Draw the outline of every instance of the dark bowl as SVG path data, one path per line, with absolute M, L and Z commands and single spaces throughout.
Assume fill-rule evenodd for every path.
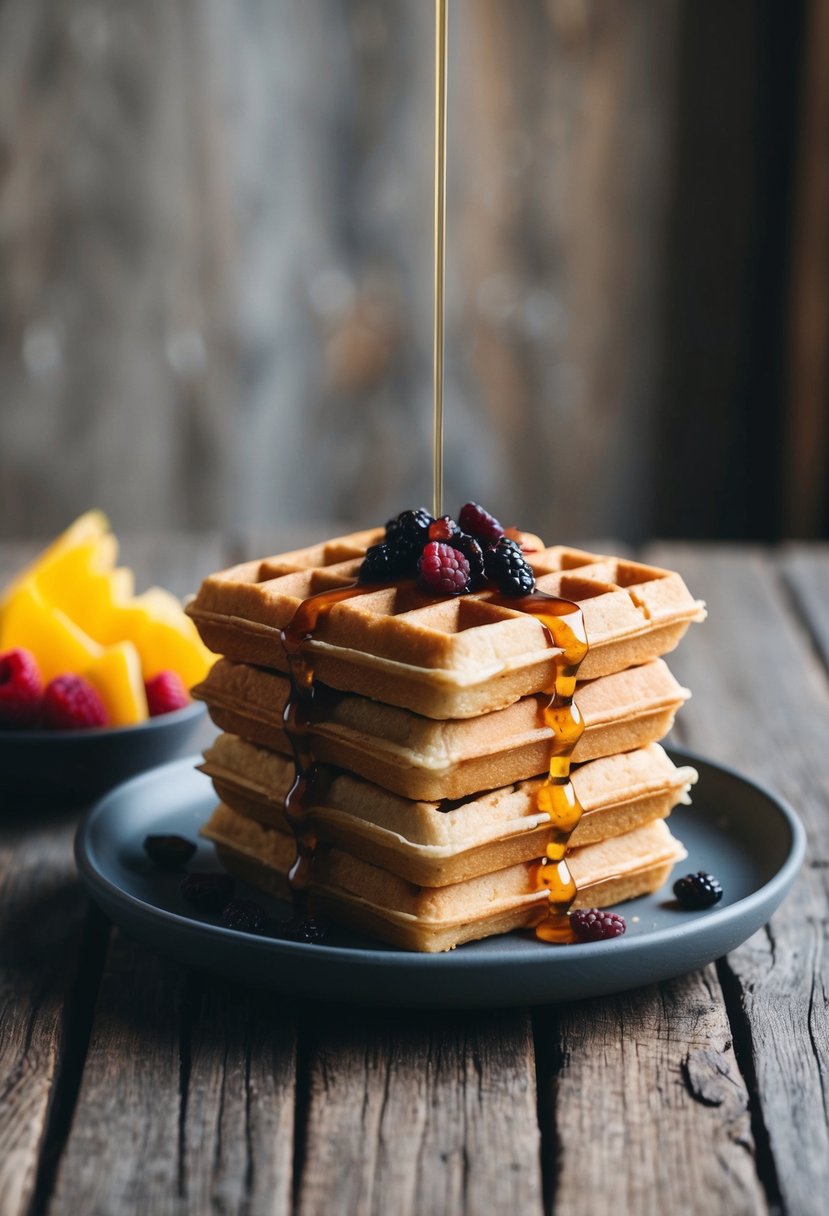
M 0 730 L 0 775 L 5 801 L 8 796 L 17 802 L 79 804 L 98 797 L 131 776 L 155 767 L 192 750 L 194 737 L 199 730 L 207 733 L 206 709 L 203 704 L 194 702 L 182 709 L 155 717 L 135 726 L 81 730 Z

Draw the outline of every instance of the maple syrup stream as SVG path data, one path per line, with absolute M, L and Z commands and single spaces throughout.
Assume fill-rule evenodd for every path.
M 549 771 L 536 794 L 537 810 L 550 815 L 551 833 L 544 858 L 533 866 L 533 881 L 537 891 L 547 890 L 548 900 L 535 931 L 540 939 L 554 943 L 573 940 L 567 915 L 576 890 L 565 860 L 566 848 L 582 812 L 569 777 L 570 756 L 583 731 L 583 722 L 573 699 L 578 668 L 588 649 L 582 613 L 576 604 L 536 591 L 521 598 L 495 596 L 492 602 L 536 616 L 555 652 L 553 686 L 543 691 L 551 698 L 542 715 L 552 734 Z M 311 818 L 318 776 L 312 745 L 313 717 L 315 691 L 313 659 L 307 648 L 325 617 L 338 604 L 379 589 L 375 586 L 353 584 L 309 597 L 301 604 L 282 635 L 291 681 L 291 690 L 282 719 L 295 756 L 295 779 L 285 801 L 285 815 L 296 837 L 297 855 L 288 876 L 297 912 L 307 915 L 308 893 L 317 841 Z M 446 0 L 435 0 L 435 165 L 434 188 L 434 425 L 433 514 L 436 519 L 442 514 L 443 480 L 443 425 L 447 27 Z

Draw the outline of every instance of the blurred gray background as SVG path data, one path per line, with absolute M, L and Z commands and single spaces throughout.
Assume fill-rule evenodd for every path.
M 431 503 L 431 383 L 433 14 L 431 0 L 0 0 L 0 536 L 49 535 L 92 504 L 105 508 L 117 528 L 258 529 L 275 523 L 369 525 L 409 505 Z M 446 423 L 446 508 L 476 497 L 503 519 L 557 540 L 599 535 L 759 537 L 825 535 L 829 313 L 829 2 L 740 0 L 450 0 Z

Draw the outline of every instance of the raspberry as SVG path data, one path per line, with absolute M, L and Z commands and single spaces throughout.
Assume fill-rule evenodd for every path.
M 678 901 L 686 908 L 693 910 L 699 910 L 711 907 L 722 899 L 723 891 L 721 884 L 715 877 L 702 871 L 679 878 L 673 885 L 673 892 Z
M 225 927 L 239 931 L 257 934 L 262 933 L 265 925 L 265 914 L 260 905 L 255 902 L 236 898 L 229 901 L 222 911 L 222 921 Z
M 233 898 L 235 884 L 232 878 L 226 874 L 195 872 L 187 875 L 183 881 L 180 888 L 183 897 L 199 912 L 218 915 Z
M 65 674 L 54 678 L 45 689 L 42 708 L 42 721 L 46 727 L 54 729 L 80 729 L 107 726 L 109 719 L 105 705 L 96 689 L 85 678 L 71 674 Z
M 470 534 L 487 545 L 496 543 L 505 532 L 499 521 L 476 503 L 468 502 L 462 507 L 459 516 L 460 527 L 465 532 Z
M 150 717 L 155 717 L 184 707 L 189 704 L 190 699 L 186 689 L 180 677 L 174 670 L 164 670 L 145 683 L 145 689 Z
M 520 546 L 516 542 L 505 537 L 501 537 L 493 548 L 487 550 L 485 554 L 485 571 L 488 578 L 497 583 L 501 594 L 508 596 L 523 596 L 533 591 L 535 587 L 535 580 L 532 568 L 523 556 Z
M 0 725 L 15 727 L 27 727 L 34 724 L 39 714 L 43 691 L 41 676 L 34 656 L 27 650 L 15 648 L 0 655 Z
M 419 562 L 419 572 L 421 585 L 429 592 L 440 595 L 451 595 L 460 594 L 468 589 L 470 570 L 469 563 L 462 553 L 448 545 L 438 542 L 430 542 L 424 549 Z
M 391 545 L 386 543 L 380 543 L 368 548 L 358 574 L 359 581 L 363 583 L 380 583 L 392 581 L 403 573 L 406 564 L 395 551 Z
M 580 940 L 589 942 L 609 939 L 623 935 L 626 930 L 626 921 L 620 916 L 609 911 L 592 908 L 571 912 L 569 916 L 570 926 L 574 933 Z
M 324 941 L 327 935 L 327 929 L 324 923 L 312 917 L 294 916 L 281 924 L 279 930 L 279 936 L 291 941 L 312 944 L 318 944 Z
M 406 558 L 417 558 L 429 540 L 429 529 L 434 519 L 424 507 L 404 511 L 386 524 L 385 541 L 404 562 Z
M 181 870 L 194 855 L 196 851 L 196 844 L 178 835 L 148 835 L 143 842 L 143 847 L 150 858 L 159 868 L 170 871 Z

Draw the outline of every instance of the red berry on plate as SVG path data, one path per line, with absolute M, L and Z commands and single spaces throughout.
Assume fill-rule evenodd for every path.
M 149 715 L 153 717 L 180 709 L 189 704 L 190 700 L 188 693 L 181 679 L 177 673 L 171 670 L 164 670 L 145 683 Z
M 47 686 L 44 693 L 42 711 L 43 726 L 54 729 L 81 729 L 106 726 L 109 720 L 107 709 L 97 690 L 80 675 L 64 674 L 53 679 Z
M 469 584 L 470 566 L 465 556 L 450 545 L 438 542 L 431 542 L 425 546 L 419 562 L 419 573 L 421 585 L 429 592 L 439 595 L 455 595 L 467 590 Z
M 25 728 L 33 725 L 38 718 L 43 694 L 42 680 L 36 660 L 29 651 L 21 648 L 15 648 L 0 654 L 0 725 L 15 728 Z
M 624 935 L 627 926 L 625 920 L 619 915 L 606 910 L 591 908 L 571 912 L 569 916 L 570 926 L 577 938 L 583 941 L 594 942 Z

